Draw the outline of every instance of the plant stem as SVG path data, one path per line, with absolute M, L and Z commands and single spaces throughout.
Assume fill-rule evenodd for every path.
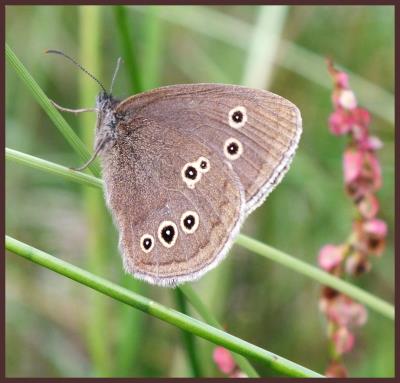
M 103 188 L 103 183 L 101 179 L 95 177 L 81 172 L 75 171 L 67 167 L 50 162 L 43 159 L 26 154 L 10 148 L 6 148 L 6 159 L 34 168 L 50 173 L 54 174 L 59 175 L 68 180 L 78 182 L 84 185 L 87 185 L 99 188 Z
M 382 299 L 378 298 L 356 286 L 342 280 L 330 274 L 291 256 L 279 250 L 244 235 L 240 234 L 237 238 L 236 243 L 241 246 L 253 252 L 265 257 L 293 270 L 309 277 L 319 282 L 345 294 L 350 297 L 364 304 L 388 318 L 394 320 L 394 307 L 390 304 Z
M 107 269 L 107 224 L 105 220 L 106 215 L 104 207 L 103 196 L 99 191 L 91 188 L 83 188 L 83 195 L 84 204 L 83 213 L 87 221 L 86 250 L 89 268 L 97 274 L 104 274 Z M 95 376 L 110 376 L 112 360 L 109 352 L 110 346 L 110 339 L 104 336 L 104 331 L 109 323 L 107 303 L 99 294 L 92 294 L 90 297 L 89 312 L 87 320 L 87 341 Z M 100 66 L 100 45 L 101 7 L 93 6 L 83 6 L 79 8 L 80 61 L 94 73 L 101 73 Z M 96 83 L 92 81 L 83 73 L 79 72 L 79 97 L 81 105 L 90 105 L 99 91 Z M 93 135 L 95 123 L 95 116 L 84 112 L 80 115 L 81 129 L 81 134 L 87 147 L 93 148 Z
M 118 327 L 116 357 L 115 375 L 123 377 L 141 376 L 141 371 L 142 363 L 140 358 L 142 345 L 146 338 L 146 333 L 144 327 L 146 318 L 141 311 L 133 310 L 128 306 L 122 305 L 120 312 L 120 319 L 118 323 Z M 145 295 L 149 287 L 140 281 L 133 278 L 129 274 L 124 274 L 120 281 L 123 286 L 129 290 Z
M 143 334 L 144 320 L 140 312 L 133 312 L 127 307 L 123 307 L 121 315 L 120 326 L 121 329 L 118 344 L 118 362 L 116 366 L 118 375 L 124 374 L 124 375 L 135 372 L 137 374 L 140 367 L 140 363 L 134 363 L 140 351 Z M 131 90 L 134 93 L 139 93 L 144 90 L 143 85 L 144 82 L 143 75 L 144 70 L 140 71 L 140 66 L 137 57 L 139 56 L 138 52 L 134 52 L 136 45 L 131 33 L 133 27 L 125 6 L 119 5 L 113 7 L 122 54 L 122 58 L 125 63 L 124 67 L 127 71 Z M 124 275 L 121 282 L 127 288 L 143 294 L 147 291 L 147 286 L 139 281 Z M 143 62 L 147 63 L 145 58 Z
M 323 377 L 318 373 L 279 356 L 235 336 L 190 317 L 122 287 L 42 251 L 30 246 L 11 237 L 6 236 L 6 249 L 31 261 L 56 272 L 104 294 L 123 303 L 127 304 L 151 315 L 173 325 L 240 354 L 247 357 L 253 358 L 263 363 L 275 371 L 287 376 L 300 377 Z
M 192 372 L 192 376 L 199 377 L 204 376 L 201 370 L 201 366 L 198 359 L 198 349 L 195 344 L 195 339 L 192 333 L 184 331 L 182 331 L 183 342 L 185 345 L 189 364 Z M 188 316 L 187 304 L 186 303 L 185 297 L 182 292 L 180 288 L 174 290 L 176 302 L 180 312 Z
M 268 89 L 270 85 L 274 65 L 278 51 L 281 36 L 288 12 L 288 6 L 276 5 L 262 6 L 256 7 L 257 20 L 253 29 L 250 40 L 248 51 L 246 57 L 246 61 L 242 83 L 247 86 L 252 87 L 259 87 Z
M 81 160 L 85 162 L 89 159 L 91 155 L 77 135 L 74 132 L 69 125 L 54 106 L 46 95 L 8 45 L 6 43 L 6 55 L 7 59 L 23 82 L 31 92 L 33 96 L 50 118 L 69 144 L 70 144 L 79 156 Z M 100 171 L 99 166 L 93 163 L 89 167 L 89 168 L 95 176 L 100 176 Z
M 133 26 L 129 26 L 129 21 L 125 6 L 118 5 L 113 7 L 116 20 L 117 29 L 119 34 L 119 39 L 121 42 L 121 49 L 123 53 L 123 59 L 126 64 L 126 68 L 128 72 L 130 85 L 134 93 L 140 93 L 143 89 L 139 68 L 139 64 L 136 59 L 134 51 L 133 39 L 131 38 L 130 29 Z
M 161 43 L 162 39 L 161 22 L 158 16 L 158 8 L 154 6 L 147 6 L 145 15 L 144 16 L 145 20 L 143 24 L 143 39 L 144 43 L 143 50 L 142 71 L 141 69 L 143 87 L 142 91 L 154 88 L 160 86 L 159 81 L 160 71 L 162 60 L 162 45 Z
M 202 318 L 206 322 L 210 325 L 217 328 L 222 329 L 222 327 L 214 316 L 203 303 L 199 297 L 190 285 L 185 284 L 181 286 L 180 285 L 180 289 L 190 303 L 195 309 Z M 234 353 L 233 352 L 233 356 L 236 362 L 242 371 L 247 374 L 248 377 L 259 377 L 259 374 L 257 372 L 247 359 L 241 355 Z

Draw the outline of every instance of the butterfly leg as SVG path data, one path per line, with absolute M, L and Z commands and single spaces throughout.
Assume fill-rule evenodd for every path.
M 81 166 L 77 168 L 69 168 L 72 170 L 77 171 L 81 171 L 87 168 L 96 158 L 99 153 L 103 148 L 105 143 L 109 141 L 109 139 L 107 138 L 99 142 L 96 148 L 94 153 L 90 159 L 85 163 Z

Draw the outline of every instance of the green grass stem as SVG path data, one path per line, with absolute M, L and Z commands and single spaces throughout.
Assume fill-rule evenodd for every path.
M 63 177 L 64 179 L 80 183 L 86 186 L 90 186 L 99 188 L 103 188 L 103 181 L 99 178 L 80 172 L 75 171 L 67 167 L 60 165 L 54 163 L 34 156 L 29 155 L 13 149 L 6 148 L 5 155 L 6 153 L 6 159 L 32 168 L 42 170 L 48 173 L 59 175 Z
M 90 153 L 82 142 L 49 99 L 18 58 L 8 44 L 6 44 L 6 57 L 8 62 L 9 62 L 20 78 L 31 92 L 35 99 L 47 114 L 59 131 L 76 152 L 81 160 L 85 162 L 91 157 Z M 89 168 L 95 176 L 100 176 L 100 167 L 96 164 L 92 163 Z M 53 57 L 52 57 L 52 59 L 58 59 Z
M 91 188 L 83 188 L 83 211 L 87 224 L 86 247 L 85 251 L 89 269 L 99 275 L 104 274 L 107 269 L 107 258 L 108 224 L 106 220 L 106 214 L 103 202 L 103 194 Z M 99 294 L 90 294 L 87 322 L 87 345 L 92 362 L 94 376 L 112 376 L 112 359 L 109 352 L 111 345 L 110 339 L 104 336 L 104 332 L 110 322 L 108 304 Z M 100 61 L 101 31 L 101 7 L 93 6 L 81 6 L 78 11 L 80 45 L 79 62 L 81 62 L 94 73 L 101 73 Z M 84 73 L 79 71 L 79 99 L 81 105 L 89 105 L 93 103 L 98 91 L 98 85 Z M 79 116 L 81 137 L 88 148 L 92 148 L 94 139 L 94 128 L 96 121 L 96 116 L 91 113 L 83 113 Z
M 185 296 L 188 301 L 197 312 L 203 319 L 207 323 L 212 326 L 217 328 L 222 329 L 222 327 L 211 311 L 207 308 L 193 289 L 189 284 L 185 284 L 179 287 L 181 291 Z M 237 364 L 240 368 L 242 372 L 246 373 L 247 377 L 259 377 L 259 374 L 257 372 L 247 359 L 241 355 L 234 353 L 233 352 L 233 356 Z
M 144 14 L 143 33 L 143 52 L 141 56 L 143 65 L 141 71 L 142 76 L 143 90 L 148 90 L 160 86 L 159 80 L 163 58 L 162 60 L 162 22 L 158 15 L 158 8 L 154 6 L 147 6 L 145 16 Z
M 199 359 L 198 353 L 200 348 L 196 347 L 196 340 L 192 333 L 186 331 L 182 331 L 182 339 L 185 346 L 189 365 L 190 365 L 191 371 L 193 377 L 200 377 L 204 376 Z M 179 311 L 183 314 L 188 315 L 188 309 L 186 300 L 184 295 L 180 288 L 174 289 L 175 300 Z
M 282 33 L 288 13 L 288 6 L 277 5 L 273 6 L 259 6 L 256 13 L 256 21 L 251 35 L 249 47 L 247 51 L 245 67 L 242 82 L 243 85 L 256 88 L 261 87 L 269 88 L 276 59 L 280 43 Z
M 129 77 L 129 81 L 132 93 L 138 93 L 142 91 L 143 87 L 138 60 L 136 58 L 134 40 L 131 36 L 130 30 L 134 27 L 130 23 L 130 21 L 127 14 L 126 7 L 122 5 L 113 6 L 114 14 L 116 21 L 117 30 L 121 44 L 122 57 L 124 62 L 124 66 L 126 69 Z

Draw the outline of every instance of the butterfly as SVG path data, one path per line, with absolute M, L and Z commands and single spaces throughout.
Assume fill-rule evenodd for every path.
M 106 202 L 119 232 L 119 246 L 125 270 L 135 277 L 157 285 L 173 287 L 184 282 L 196 280 L 220 263 L 225 258 L 245 218 L 262 203 L 287 172 L 299 142 L 302 130 L 300 111 L 294 104 L 280 96 L 264 90 L 224 84 L 184 84 L 162 87 L 132 96 L 121 101 L 116 99 L 95 79 L 103 88 L 96 100 L 97 119 L 93 160 L 98 154 L 101 160 Z M 48 51 L 64 55 L 94 77 L 68 56 L 58 51 Z

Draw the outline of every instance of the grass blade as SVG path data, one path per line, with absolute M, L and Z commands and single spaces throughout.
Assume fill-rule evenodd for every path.
M 206 322 L 212 326 L 217 328 L 222 329 L 222 327 L 214 316 L 203 303 L 201 300 L 189 284 L 185 284 L 181 286 L 180 285 L 180 289 L 190 303 L 202 318 Z M 241 355 L 234 353 L 233 352 L 233 356 L 236 362 L 242 371 L 247 374 L 248 377 L 259 377 L 259 374 L 257 372 L 247 359 Z
M 198 358 L 198 348 L 196 347 L 195 340 L 193 334 L 185 331 L 182 331 L 183 342 L 185 346 L 189 364 L 191 368 L 192 376 L 195 377 L 199 377 L 203 376 L 201 365 Z M 184 295 L 180 288 L 174 290 L 175 295 L 175 299 L 180 312 L 184 314 L 188 315 L 187 303 Z
M 6 57 L 8 61 L 33 95 L 36 100 L 47 114 L 57 128 L 67 141 L 77 153 L 82 161 L 86 162 L 91 156 L 88 150 L 69 125 L 50 101 L 43 91 L 30 74 L 25 67 L 17 57 L 7 43 L 6 45 Z M 100 176 L 100 169 L 98 165 L 93 162 L 89 167 L 89 168 L 95 176 Z
M 125 7 L 121 5 L 113 6 L 120 43 L 121 41 L 121 49 L 123 53 L 122 57 L 126 65 L 125 66 L 128 73 L 130 85 L 134 93 L 138 93 L 143 90 L 143 86 L 140 75 L 139 64 L 136 59 L 134 51 L 133 39 L 131 38 L 128 15 Z
M 159 82 L 160 72 L 162 61 L 161 53 L 162 51 L 162 33 L 161 22 L 158 16 L 158 8 L 153 6 L 147 6 L 146 9 L 145 20 L 143 24 L 143 33 L 144 47 L 142 61 L 145 65 L 142 65 L 142 76 L 143 90 L 151 89 L 160 86 Z
M 271 81 L 272 73 L 278 50 L 282 32 L 288 12 L 288 6 L 261 6 L 256 9 L 257 17 L 257 21 L 253 31 L 247 55 L 244 74 L 242 82 L 244 85 L 257 88 L 262 87 L 268 88 Z
M 102 193 L 90 188 L 83 188 L 83 214 L 86 220 L 88 229 L 85 241 L 85 252 L 89 268 L 97 274 L 103 274 L 107 269 L 107 225 Z M 101 296 L 95 294 L 89 296 L 89 308 L 86 326 L 87 346 L 91 358 L 95 376 L 112 376 L 112 359 L 108 353 L 111 347 L 110 340 L 104 336 L 104 330 L 110 321 L 107 303 Z M 79 60 L 94 73 L 101 73 L 100 63 L 101 59 L 100 51 L 101 31 L 101 7 L 93 6 L 81 6 L 78 12 L 80 49 Z M 88 105 L 98 91 L 97 84 L 89 80 L 85 73 L 79 72 L 79 97 L 81 105 Z M 94 130 L 87 127 L 95 126 L 95 115 L 83 112 L 79 117 L 81 135 L 86 146 L 93 147 L 94 135 Z
M 71 169 L 64 166 L 59 165 L 18 151 L 10 148 L 6 148 L 6 159 L 16 162 L 20 164 L 24 165 L 41 170 L 64 177 L 65 179 L 81 183 L 81 184 L 95 187 L 99 188 L 103 188 L 103 181 L 100 179 L 90 175 L 80 172 Z

